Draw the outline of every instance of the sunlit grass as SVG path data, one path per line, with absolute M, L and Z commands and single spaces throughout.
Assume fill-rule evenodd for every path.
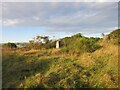
M 12 87 L 27 88 L 55 88 L 59 87 L 66 88 L 97 88 L 117 88 L 118 86 L 118 46 L 116 45 L 111 44 L 107 42 L 102 42 L 99 44 L 103 47 L 91 53 L 89 52 L 85 52 L 79 55 L 75 55 L 70 53 L 62 53 L 60 49 L 52 49 L 34 50 L 30 50 L 26 51 L 22 50 L 9 50 L 3 51 L 3 87 L 8 88 Z

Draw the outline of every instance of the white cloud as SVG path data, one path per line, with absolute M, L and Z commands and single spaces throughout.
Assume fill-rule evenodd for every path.
M 114 27 L 113 29 L 118 29 L 118 27 Z
M 23 23 L 23 20 L 13 19 L 8 19 L 3 21 L 3 26 L 16 26 L 16 25 L 21 23 L 22 21 Z
M 36 16 L 33 16 L 33 20 L 38 20 L 36 21 L 40 20 L 40 18 Z
M 2 2 L 119 2 L 119 0 L 2 0 Z
M 1 19 L 0 22 L 0 26 L 2 22 L 2 21 Z
M 3 12 L 4 25 L 7 26 L 13 26 L 20 27 L 22 26 L 27 27 L 25 26 L 32 27 L 41 27 L 45 28 L 46 31 L 51 32 L 51 31 L 56 32 L 56 31 L 59 32 L 59 31 L 64 32 L 72 32 L 76 31 L 77 32 L 85 30 L 86 31 L 91 32 L 96 30 L 102 30 L 102 32 L 107 28 L 117 27 L 118 13 L 118 3 L 95 3 L 97 2 L 89 3 L 85 3 L 81 2 L 77 3 L 69 2 L 70 3 L 65 2 L 59 3 L 43 3 L 45 2 L 37 3 L 28 3 L 24 2 L 26 3 L 4 3 Z

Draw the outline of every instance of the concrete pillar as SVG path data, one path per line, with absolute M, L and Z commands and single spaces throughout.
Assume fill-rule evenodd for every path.
M 60 41 L 56 41 L 56 48 L 59 48 L 60 46 Z

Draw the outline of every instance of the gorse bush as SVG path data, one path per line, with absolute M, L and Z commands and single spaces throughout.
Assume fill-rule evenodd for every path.
M 96 43 L 101 39 L 99 38 L 95 38 L 91 37 L 93 38 L 88 38 L 81 35 L 81 34 L 77 34 L 71 37 L 69 37 L 62 39 L 61 44 L 62 42 L 61 50 L 62 52 L 66 52 L 69 53 L 67 52 L 72 53 L 79 53 L 77 54 L 84 52 L 92 52 L 98 49 L 99 48 L 101 47 Z

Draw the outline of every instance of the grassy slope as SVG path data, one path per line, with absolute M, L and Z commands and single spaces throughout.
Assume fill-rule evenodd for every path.
M 49 49 L 51 50 L 40 50 L 42 51 L 37 50 L 25 51 L 9 52 L 3 52 L 3 87 L 118 87 L 118 49 L 117 45 L 114 45 L 103 41 L 99 44 L 103 47 L 99 49 L 92 53 L 83 53 L 83 54 L 79 56 L 74 56 L 65 54 L 61 54 L 60 55 L 59 50 L 53 49 L 55 50 Z

